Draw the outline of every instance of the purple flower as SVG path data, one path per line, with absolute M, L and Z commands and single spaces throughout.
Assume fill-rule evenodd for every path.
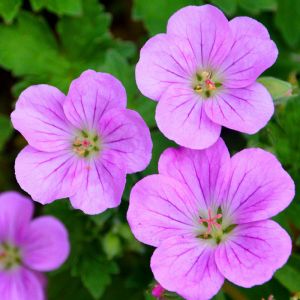
M 29 145 L 21 151 L 16 160 L 15 166 L 16 178 L 21 187 L 32 196 L 34 200 L 44 204 L 52 202 L 56 199 L 69 197 L 73 207 L 78 208 L 88 214 L 96 214 L 105 210 L 119 205 L 125 184 L 126 174 L 143 170 L 148 164 L 151 158 L 152 143 L 149 130 L 139 114 L 126 108 L 126 92 L 121 83 L 111 75 L 88 70 L 82 73 L 80 77 L 72 82 L 67 97 L 54 87 L 47 85 L 39 85 L 31 86 L 22 93 L 11 116 L 14 127 L 25 137 Z
M 16 192 L 5 192 L 0 195 L 0 290 L 1 300 L 45 300 L 44 290 L 46 283 L 46 279 L 42 272 L 55 270 L 61 266 L 67 258 L 69 254 L 69 247 L 68 234 L 62 223 L 56 219 L 50 216 L 39 217 L 33 220 L 32 219 L 34 207 L 31 201 L 27 198 Z
M 276 46 L 269 36 L 267 29 L 261 24 L 255 20 L 247 17 L 237 17 L 229 22 L 220 10 L 210 5 L 188 6 L 178 11 L 169 19 L 166 34 L 159 34 L 150 39 L 141 50 L 140 59 L 136 68 L 136 81 L 141 92 L 146 96 L 154 100 L 159 101 L 156 112 L 156 120 L 159 128 L 167 137 L 186 147 L 194 149 L 204 149 L 216 142 L 220 134 L 221 126 L 247 133 L 252 134 L 264 127 L 273 114 L 274 109 L 271 96 L 263 86 L 255 81 L 259 75 L 272 65 L 276 60 L 278 53 Z
M 131 193 L 128 214 L 128 221 L 135 236 L 139 241 L 157 247 L 151 259 L 151 267 L 155 278 L 165 289 L 175 292 L 190 300 L 210 299 L 221 287 L 225 278 L 238 285 L 245 287 L 251 287 L 268 281 L 276 270 L 285 264 L 291 252 L 291 240 L 287 233 L 276 223 L 269 219 L 287 207 L 294 196 L 294 182 L 273 155 L 260 149 L 246 149 L 236 154 L 231 158 L 224 142 L 220 138 L 213 146 L 205 150 L 192 150 L 184 148 L 169 148 L 162 155 L 159 162 L 159 174 L 146 177 L 136 184 Z

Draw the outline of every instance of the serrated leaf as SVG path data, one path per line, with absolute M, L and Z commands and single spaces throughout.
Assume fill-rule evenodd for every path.
M 33 10 L 38 11 L 44 8 L 59 15 L 67 14 L 72 15 L 79 15 L 82 11 L 82 0 L 30 0 L 31 5 L 33 9 Z
M 134 0 L 133 13 L 133 17 L 138 20 L 142 20 L 144 23 L 151 36 L 160 32 L 165 32 L 168 18 L 176 11 L 185 6 L 190 5 L 199 5 L 203 1 L 197 0 L 199 1 L 193 0 L 176 0 L 168 1 L 154 0 L 150 1 L 138 0 Z
M 280 101 L 281 98 L 287 97 L 292 95 L 292 85 L 288 82 L 272 77 L 261 77 L 257 80 L 266 87 L 272 96 L 273 100 L 274 98 L 275 103 Z
M 87 253 L 82 262 L 81 267 L 81 277 L 82 281 L 85 286 L 89 291 L 94 298 L 95 299 L 99 299 L 104 292 L 106 288 L 111 282 L 111 275 L 118 273 L 118 268 L 116 264 L 112 261 L 108 261 L 102 258 L 98 255 L 92 254 L 92 255 Z
M 3 148 L 10 137 L 13 131 L 13 128 L 11 122 L 9 118 L 3 115 L 0 115 L 0 150 L 1 152 Z
M 0 16 L 7 22 L 11 22 L 17 14 L 18 13 L 20 8 L 23 1 L 21 0 L 1 0 L 0 3 Z
M 278 7 L 276 17 L 276 24 L 283 36 L 287 43 L 291 46 L 295 46 L 300 40 L 300 1 L 296 0 L 286 0 L 282 1 L 278 1 Z

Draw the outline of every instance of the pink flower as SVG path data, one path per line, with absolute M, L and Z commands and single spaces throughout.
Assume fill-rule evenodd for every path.
M 183 146 L 194 149 L 204 149 L 216 142 L 220 134 L 221 126 L 247 133 L 252 134 L 264 127 L 273 114 L 274 109 L 271 96 L 263 86 L 255 81 L 261 73 L 274 64 L 278 54 L 276 46 L 270 37 L 266 28 L 256 20 L 246 17 L 237 17 L 229 22 L 220 10 L 210 5 L 188 6 L 178 11 L 168 20 L 167 33 L 155 35 L 145 44 L 140 53 L 140 59 L 136 67 L 136 81 L 141 92 L 146 96 L 158 102 L 156 113 L 156 119 L 158 126 L 165 136 Z
M 39 85 L 31 86 L 22 93 L 11 116 L 14 127 L 27 139 L 29 145 L 22 150 L 16 160 L 15 166 L 16 178 L 21 187 L 32 196 L 34 200 L 44 204 L 49 203 L 57 199 L 69 197 L 73 206 L 82 210 L 88 214 L 96 214 L 105 210 L 119 205 L 125 184 L 126 174 L 143 170 L 148 164 L 151 158 L 152 143 L 149 130 L 139 114 L 126 108 L 126 93 L 124 88 L 118 80 L 111 75 L 90 70 L 84 72 L 80 77 L 72 82 L 67 97 L 54 87 L 47 85 Z
M 69 247 L 68 234 L 62 223 L 53 217 L 47 216 L 39 217 L 32 221 L 33 212 L 34 208 L 32 202 L 27 198 L 16 192 L 5 192 L 0 195 L 0 290 L 1 300 L 45 300 L 44 288 L 46 284 L 46 279 L 42 272 L 55 270 L 61 266 L 67 258 L 69 254 Z
M 152 296 L 160 300 L 161 298 L 162 300 L 163 295 L 165 291 L 165 290 L 161 285 L 157 283 L 157 285 L 156 283 L 152 290 Z
M 189 300 L 211 299 L 221 287 L 225 278 L 238 285 L 245 287 L 251 287 L 268 281 L 276 270 L 284 265 L 291 252 L 291 240 L 287 233 L 276 223 L 269 219 L 287 207 L 293 199 L 295 191 L 293 181 L 273 155 L 260 149 L 246 149 L 236 154 L 231 158 L 224 142 L 220 138 L 213 146 L 205 150 L 192 150 L 184 148 L 169 148 L 162 155 L 159 162 L 159 174 L 146 177 L 136 184 L 131 193 L 128 214 L 128 221 L 135 236 L 139 241 L 157 247 L 151 259 L 151 266 L 155 279 L 166 289 L 177 293 Z

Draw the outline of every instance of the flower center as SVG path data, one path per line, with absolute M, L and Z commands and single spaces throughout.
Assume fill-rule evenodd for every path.
M 82 157 L 89 157 L 98 153 L 99 153 L 100 149 L 100 140 L 98 134 L 88 132 L 82 129 L 73 141 L 72 146 L 73 151 L 79 156 Z
M 22 261 L 21 253 L 19 248 L 8 243 L 4 243 L 0 244 L 0 270 L 9 270 L 20 265 L 21 265 Z
M 223 215 L 221 209 L 219 208 L 217 213 L 215 215 L 213 212 L 209 207 L 208 212 L 208 217 L 206 218 L 199 217 L 201 218 L 198 220 L 199 224 L 203 225 L 205 228 L 204 232 L 202 226 L 201 231 L 197 236 L 198 237 L 206 240 L 210 239 L 214 240 L 216 244 L 219 244 L 227 234 L 233 230 L 233 229 L 237 226 L 233 224 L 225 226 L 223 224 Z
M 209 98 L 214 95 L 217 91 L 223 85 L 215 77 L 211 71 L 209 71 L 203 70 L 205 71 L 197 72 L 192 81 L 192 86 L 195 92 L 200 95 L 205 99 Z

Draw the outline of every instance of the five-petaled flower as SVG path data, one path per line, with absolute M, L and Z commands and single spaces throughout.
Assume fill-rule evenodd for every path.
M 178 11 L 169 19 L 166 34 L 159 34 L 151 38 L 141 50 L 140 59 L 136 67 L 136 81 L 141 92 L 146 96 L 154 100 L 159 101 L 156 110 L 156 119 L 158 126 L 165 136 L 173 140 L 180 145 L 194 149 L 204 149 L 216 142 L 220 134 L 221 126 L 247 133 L 252 134 L 264 127 L 273 114 L 274 108 L 270 94 L 261 84 L 255 82 L 259 75 L 274 63 L 278 54 L 276 46 L 270 37 L 266 28 L 256 20 L 246 17 L 237 17 L 229 22 L 220 10 L 210 5 L 188 6 Z
M 192 150 L 184 148 L 169 148 L 162 155 L 159 162 L 159 174 L 146 177 L 136 184 L 131 193 L 128 214 L 128 221 L 136 238 L 144 243 L 157 247 L 151 259 L 151 266 L 155 279 L 166 289 L 177 293 L 189 300 L 197 300 L 210 299 L 221 287 L 225 278 L 240 286 L 249 287 L 269 281 L 276 270 L 286 262 L 291 252 L 291 240 L 287 233 L 276 223 L 269 219 L 287 207 L 294 197 L 294 182 L 278 161 L 271 153 L 256 148 L 243 150 L 231 158 L 224 142 L 220 138 L 214 145 L 205 150 Z
M 5 192 L 0 195 L 0 294 L 2 300 L 45 300 L 45 294 L 44 290 L 46 283 L 46 279 L 42 272 L 51 271 L 57 269 L 67 258 L 69 254 L 69 245 L 68 234 L 62 223 L 53 217 L 49 216 L 43 216 L 32 220 L 34 206 L 32 202 L 27 198 L 15 192 Z
M 139 114 L 126 108 L 126 92 L 121 83 L 111 75 L 88 70 L 83 73 L 80 77 L 72 82 L 67 96 L 54 87 L 47 85 L 39 85 L 31 86 L 22 93 L 11 116 L 14 127 L 25 137 L 29 144 L 21 151 L 16 160 L 15 166 L 16 178 L 21 187 L 32 196 L 34 200 L 44 204 L 51 202 L 57 199 L 69 197 L 73 206 L 80 209 L 89 214 L 99 213 L 109 208 L 119 206 L 125 184 L 126 174 L 143 170 L 148 164 L 151 157 L 152 143 L 149 130 Z

